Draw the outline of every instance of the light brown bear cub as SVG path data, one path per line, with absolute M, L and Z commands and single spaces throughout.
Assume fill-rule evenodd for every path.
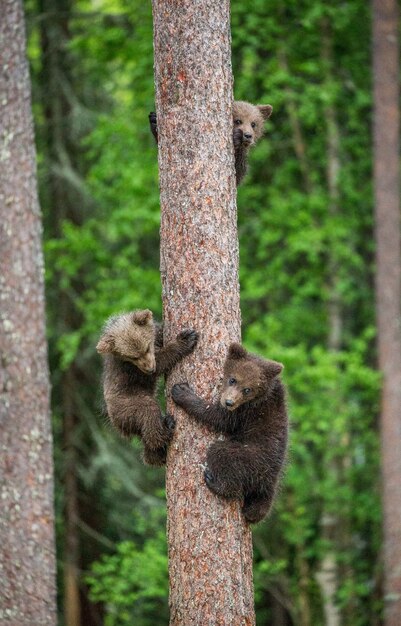
M 108 416 L 112 424 L 123 436 L 130 437 L 136 435 L 142 439 L 144 446 L 143 457 L 146 464 L 153 465 L 162 465 L 166 462 L 167 447 L 172 437 L 175 424 L 174 418 L 169 415 L 162 415 L 161 410 L 155 398 L 157 378 L 171 370 L 178 362 L 193 351 L 198 339 L 198 333 L 193 330 L 185 330 L 178 334 L 175 341 L 163 346 L 163 334 L 161 325 L 155 324 L 151 310 L 140 310 L 111 317 L 106 323 L 101 337 L 97 345 L 97 351 L 104 356 L 103 381 L 103 390 Z
M 255 105 L 242 101 L 235 101 L 233 107 L 233 137 L 235 160 L 236 182 L 238 186 L 247 172 L 247 161 L 249 149 L 256 144 L 263 134 L 264 130 L 264 122 L 271 116 L 273 109 L 272 105 Z
M 235 161 L 236 181 L 237 187 L 247 172 L 247 159 L 249 150 L 260 138 L 263 134 L 264 130 L 264 123 L 270 116 L 273 110 L 272 105 L 254 105 L 250 103 L 242 101 L 235 101 L 233 107 L 233 137 Z M 156 113 L 152 112 L 149 115 L 150 128 L 157 142 L 158 142 L 158 134 Z
M 219 402 L 212 404 L 197 396 L 186 383 L 174 385 L 172 391 L 173 400 L 198 422 L 225 436 L 211 445 L 207 452 L 207 466 L 204 473 L 205 482 L 211 491 L 224 498 L 240 500 L 243 504 L 243 513 L 247 522 L 254 523 L 261 521 L 270 511 L 285 458 L 288 433 L 288 423 L 284 387 L 279 377 L 283 367 L 280 363 L 248 353 L 241 345 L 235 343 L 230 346 L 224 368 L 224 381 Z

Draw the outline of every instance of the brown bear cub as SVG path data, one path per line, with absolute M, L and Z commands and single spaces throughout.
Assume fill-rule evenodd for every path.
M 247 161 L 249 149 L 256 144 L 263 134 L 264 130 L 264 121 L 271 116 L 273 109 L 272 105 L 255 105 L 242 101 L 235 101 L 233 107 L 233 137 L 235 161 L 236 181 L 237 187 L 246 174 L 247 168 Z
M 178 334 L 175 341 L 163 346 L 163 335 L 161 325 L 155 324 L 151 310 L 140 310 L 111 317 L 106 323 L 101 337 L 97 345 L 97 351 L 104 356 L 103 381 L 103 392 L 108 416 L 112 424 L 123 436 L 130 437 L 136 435 L 142 439 L 144 446 L 143 458 L 146 464 L 162 466 L 166 461 L 167 447 L 172 437 L 175 424 L 174 418 L 168 414 L 163 416 L 155 398 L 157 378 L 171 370 L 178 362 L 193 351 L 198 339 L 198 333 L 193 330 L 185 330 Z
M 242 101 L 235 101 L 233 107 L 233 137 L 235 161 L 236 181 L 237 187 L 247 172 L 247 159 L 249 150 L 260 138 L 263 134 L 264 130 L 264 121 L 269 118 L 273 110 L 272 105 L 254 105 L 250 103 Z M 157 142 L 158 142 L 157 120 L 156 113 L 152 112 L 149 115 L 150 128 Z
M 216 441 L 207 450 L 207 464 L 204 474 L 205 481 L 210 490 L 223 498 L 241 500 L 243 504 L 243 513 L 247 522 L 254 523 L 261 521 L 270 511 L 285 458 L 288 434 L 288 421 L 284 387 L 279 377 L 283 367 L 280 363 L 263 359 L 247 352 L 241 345 L 235 343 L 230 346 L 224 369 L 224 384 L 218 404 L 209 404 L 195 394 L 186 383 L 173 385 L 172 394 L 174 401 L 196 420 L 218 433 L 225 435 L 225 439 Z

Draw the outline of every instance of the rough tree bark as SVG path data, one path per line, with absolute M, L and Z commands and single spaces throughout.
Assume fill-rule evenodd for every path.
M 0 287 L 1 301 L 0 324 L 0 465 L 1 487 L 0 528 L 0 623 L 47 625 L 56 624 L 55 583 L 55 557 L 53 523 L 53 489 L 52 446 L 49 409 L 49 384 L 45 330 L 43 263 L 41 247 L 41 219 L 37 196 L 34 145 L 28 67 L 25 56 L 25 38 L 22 6 L 20 0 L 3 0 L 1 7 L 0 34 L 0 131 L 1 141 L 0 162 Z
M 399 626 L 401 613 L 401 389 L 401 257 L 399 179 L 399 133 L 400 125 L 399 102 L 399 17 L 397 0 L 373 0 L 373 59 L 374 81 L 374 177 L 375 199 L 376 273 L 376 311 L 377 315 L 379 364 L 383 376 L 381 418 L 382 480 L 384 527 L 385 603 L 385 626 Z
M 191 0 L 171 1 L 153 0 L 156 97 L 159 133 L 159 160 L 161 199 L 161 264 L 165 333 L 168 340 L 184 327 L 194 327 L 201 332 L 200 342 L 194 354 L 181 365 L 168 380 L 168 391 L 174 382 L 187 380 L 199 394 L 210 399 L 216 398 L 228 344 L 240 338 L 240 322 L 235 182 L 232 137 L 232 78 L 230 54 L 229 1 L 199 0 L 195 3 Z M 177 418 L 176 434 L 169 453 L 167 468 L 167 491 L 171 626 L 253 625 L 254 621 L 251 534 L 241 515 L 239 504 L 225 502 L 210 493 L 204 484 L 202 467 L 212 435 L 197 426 L 169 400 L 168 408 Z

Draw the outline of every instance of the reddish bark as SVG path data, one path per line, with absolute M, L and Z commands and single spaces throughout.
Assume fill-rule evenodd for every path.
M 0 623 L 47 625 L 56 624 L 55 585 L 55 563 L 53 525 L 53 487 L 52 446 L 49 407 L 49 385 L 45 331 L 43 264 L 41 245 L 41 223 L 36 184 L 35 157 L 28 68 L 25 56 L 25 37 L 22 7 L 20 0 L 4 0 L 1 5 L 0 36 L 0 118 L 1 122 L 0 181 L 0 286 L 1 302 L 0 325 L 0 447 L 1 504 L 0 511 L 0 560 L 1 566 Z
M 166 339 L 172 339 L 178 331 L 191 326 L 201 332 L 200 342 L 194 354 L 176 369 L 168 381 L 168 392 L 173 384 L 186 379 L 200 395 L 211 399 L 216 397 L 228 344 L 240 338 L 240 320 L 234 162 L 232 140 L 232 78 L 230 56 L 229 3 L 210 0 L 170 2 L 153 0 L 154 36 L 161 201 L 161 268 Z M 204 483 L 202 465 L 213 436 L 197 426 L 169 400 L 168 408 L 177 418 L 176 434 L 168 456 L 167 481 L 171 624 L 175 626 L 250 625 L 254 624 L 251 532 L 241 516 L 239 504 L 225 502 L 210 493 Z
M 381 418 L 382 471 L 384 527 L 385 607 L 385 626 L 399 626 L 401 613 L 401 389 L 401 257 L 399 183 L 399 71 L 398 6 L 396 0 L 373 0 L 373 58 L 374 80 L 374 174 L 375 196 L 376 272 L 376 304 L 378 331 L 379 364 L 383 375 Z

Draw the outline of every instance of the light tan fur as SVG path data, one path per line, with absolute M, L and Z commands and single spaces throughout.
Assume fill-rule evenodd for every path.
M 123 314 L 110 318 L 106 324 L 103 334 L 97 345 L 97 351 L 102 354 L 110 353 L 124 361 L 129 362 L 133 364 L 144 373 L 149 374 L 154 372 L 156 367 L 155 350 L 155 326 L 153 320 L 153 316 L 151 310 L 143 310 Z
M 233 118 L 234 128 L 238 128 L 242 130 L 244 135 L 243 143 L 249 147 L 255 144 L 260 139 L 264 132 L 264 123 L 270 116 L 273 110 L 272 105 L 256 105 L 243 101 L 235 101 L 233 107 Z
M 248 151 L 260 138 L 263 134 L 264 130 L 264 121 L 269 118 L 273 110 L 272 105 L 254 105 L 250 103 L 242 101 L 235 101 L 233 107 L 233 138 L 235 162 L 236 180 L 238 186 L 247 172 L 247 167 Z

